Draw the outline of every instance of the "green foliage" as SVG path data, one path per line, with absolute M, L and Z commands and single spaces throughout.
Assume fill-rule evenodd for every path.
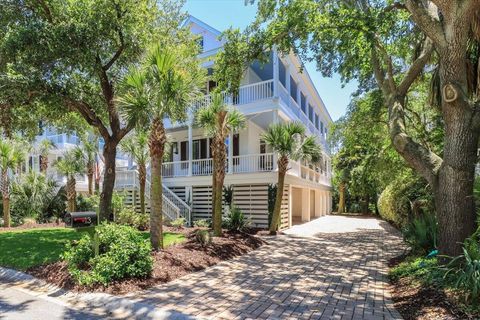
M 182 217 L 175 219 L 170 222 L 170 225 L 175 228 L 180 228 L 184 227 L 186 223 L 186 219 Z
M 224 224 L 226 228 L 230 231 L 240 232 L 244 231 L 249 227 L 250 223 L 250 222 L 240 209 L 237 207 L 231 207 L 233 208 L 229 209 L 227 214 L 224 220 Z
M 61 158 L 57 159 L 54 163 L 54 165 L 59 173 L 68 177 L 69 178 L 74 178 L 76 174 L 81 174 L 85 173 L 86 169 L 86 165 L 83 157 L 79 156 L 79 149 L 71 149 L 64 152 Z
M 114 215 L 118 214 L 120 212 L 124 209 L 124 199 L 125 197 L 123 193 L 121 192 L 114 192 L 112 195 L 112 207 Z
M 48 222 L 52 216 L 59 217 L 63 214 L 65 207 L 63 194 L 57 191 L 57 185 L 54 181 L 42 174 L 32 171 L 22 177 L 20 180 L 13 183 L 11 193 L 11 212 L 12 222 L 17 225 L 23 223 L 23 219 L 27 217 L 33 218 L 40 222 Z
M 412 277 L 415 279 L 422 281 L 426 283 L 430 283 L 437 280 L 441 277 L 441 272 L 437 269 L 438 265 L 438 262 L 436 258 L 429 258 L 414 256 L 409 256 L 402 262 L 396 266 L 392 268 L 389 272 L 389 277 L 393 280 L 397 280 L 406 277 Z
M 79 194 L 77 197 L 76 202 L 76 210 L 80 212 L 85 211 L 92 211 L 96 212 L 98 208 L 99 204 L 99 196 L 95 195 L 91 195 L 91 196 Z
M 461 292 L 465 295 L 466 300 L 476 306 L 478 306 L 480 295 L 480 250 L 479 233 L 478 231 L 473 235 L 466 239 L 463 245 L 463 254 L 453 258 L 449 262 L 443 269 L 445 272 L 444 278 L 451 283 L 453 287 Z
M 92 247 L 92 240 L 89 235 L 84 235 L 77 243 L 68 245 L 63 257 L 67 261 L 69 271 L 75 280 L 80 284 L 88 286 L 95 284 L 107 285 L 113 281 L 131 278 L 143 278 L 147 277 L 151 274 L 153 267 L 153 259 L 151 256 L 151 248 L 150 243 L 143 238 L 136 230 L 128 226 L 123 226 L 115 224 L 103 224 L 95 229 L 98 233 L 100 248 L 99 255 L 95 257 Z
M 406 227 L 403 231 L 403 235 L 405 240 L 411 247 L 415 252 L 428 253 L 437 247 L 437 235 L 438 231 L 437 220 L 434 214 L 430 213 L 425 213 L 413 219 Z
M 135 228 L 139 230 L 147 230 L 149 226 L 149 216 L 146 214 L 137 213 L 133 208 L 129 207 L 125 207 L 115 215 L 115 222 L 122 225 L 127 225 Z
M 315 163 L 321 161 L 321 148 L 319 144 L 317 144 L 314 136 L 306 136 L 305 131 L 305 126 L 299 122 L 286 122 L 288 123 L 271 124 L 268 128 L 266 132 L 262 135 L 262 139 L 277 153 L 282 157 L 287 157 L 288 159 L 296 161 L 301 160 Z
M 73 230 L 64 228 L 58 228 L 54 229 L 37 229 L 13 231 L 4 232 L 0 232 L 0 266 L 8 267 L 23 270 L 33 267 L 58 261 L 62 252 L 64 252 L 66 244 L 70 241 L 79 239 L 81 235 Z
M 127 154 L 136 162 L 138 166 L 146 166 L 149 161 L 148 133 L 144 130 L 136 130 L 121 141 L 120 146 L 121 150 Z
M 193 222 L 194 227 L 201 228 L 207 228 L 211 227 L 211 221 L 207 219 L 198 219 Z
M 433 212 L 433 200 L 431 191 L 426 183 L 421 179 L 407 172 L 407 174 L 397 177 L 389 184 L 381 194 L 378 200 L 378 208 L 380 216 L 386 220 L 391 222 L 400 227 L 404 227 L 414 218 L 413 203 L 418 203 L 423 207 L 422 211 L 429 212 Z
M 233 186 L 224 186 L 223 191 L 223 196 L 225 204 L 230 208 L 232 206 L 233 200 Z
M 207 246 L 211 244 L 213 240 L 212 233 L 208 230 L 197 230 L 196 233 L 195 237 L 197 242 L 201 244 L 203 247 Z

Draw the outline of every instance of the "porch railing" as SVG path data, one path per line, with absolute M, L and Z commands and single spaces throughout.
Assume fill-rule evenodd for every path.
M 239 173 L 262 172 L 268 172 L 274 170 L 274 156 L 272 152 L 267 154 L 255 154 L 236 156 L 233 157 L 233 173 Z

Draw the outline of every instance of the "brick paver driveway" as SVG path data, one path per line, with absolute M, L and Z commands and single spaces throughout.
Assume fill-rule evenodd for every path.
M 218 319 L 250 318 L 269 319 L 396 319 L 400 317 L 391 304 L 386 287 L 387 260 L 403 252 L 403 247 L 400 235 L 385 222 L 372 218 L 333 216 L 326 216 L 300 226 L 296 226 L 287 231 L 288 235 L 269 240 L 269 244 L 251 253 L 200 272 L 131 296 L 135 299 L 165 310 L 179 311 L 187 315 Z

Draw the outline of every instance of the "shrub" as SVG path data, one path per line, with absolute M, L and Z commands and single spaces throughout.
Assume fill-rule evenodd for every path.
M 229 210 L 229 212 L 225 218 L 224 220 L 226 228 L 231 231 L 243 231 L 248 228 L 249 224 L 249 222 L 242 212 L 238 207 L 233 207 L 233 208 Z
M 147 230 L 149 226 L 149 216 L 146 214 L 137 213 L 133 208 L 129 207 L 124 207 L 115 217 L 115 222 L 122 225 L 127 225 L 135 228 L 139 230 Z
M 211 221 L 207 219 L 198 219 L 200 220 L 195 220 L 193 223 L 194 227 L 203 228 L 207 228 L 211 227 Z
M 181 228 L 185 225 L 186 221 L 186 219 L 182 217 L 175 219 L 170 222 L 170 225 L 175 228 Z
M 206 230 L 197 230 L 196 235 L 196 241 L 198 242 L 204 247 L 211 244 L 212 242 L 212 235 L 210 231 Z
M 92 240 L 88 235 L 84 235 L 78 242 L 68 245 L 63 257 L 67 263 L 69 271 L 72 276 L 79 284 L 89 286 L 97 284 L 107 285 L 113 281 L 129 278 L 142 278 L 147 277 L 151 274 L 153 267 L 153 259 L 151 256 L 151 247 L 149 242 L 142 237 L 140 233 L 131 227 L 105 223 L 96 228 L 99 240 L 99 255 L 95 257 L 92 245 Z
M 98 209 L 99 203 L 100 198 L 96 195 L 86 196 L 80 194 L 80 195 L 77 196 L 76 203 L 76 210 L 80 212 L 87 211 L 95 211 Z
M 44 175 L 36 172 L 30 172 L 22 177 L 20 181 L 12 184 L 11 199 L 11 216 L 13 224 L 19 225 L 23 223 L 24 218 L 28 217 L 36 219 L 39 223 L 48 222 L 53 215 L 63 211 L 65 206 L 61 204 L 61 196 L 57 192 L 57 186 L 55 182 Z
M 437 234 L 438 230 L 436 217 L 432 214 L 428 213 L 420 216 L 420 217 L 413 219 L 403 231 L 403 235 L 406 242 L 411 246 L 414 251 L 427 252 L 427 253 L 436 248 L 437 240 Z
M 406 174 L 406 175 L 398 177 L 384 189 L 378 200 L 378 208 L 380 216 L 384 219 L 393 223 L 402 228 L 408 225 L 409 222 L 412 221 L 415 215 L 419 215 L 423 212 L 434 212 L 433 207 L 433 196 L 425 181 L 411 174 Z M 419 208 L 417 208 L 419 204 L 421 204 Z
M 229 208 L 232 206 L 233 200 L 233 186 L 224 186 L 223 191 L 223 198 L 225 203 Z
M 480 255 L 479 230 L 475 234 L 465 240 L 463 246 L 463 254 L 452 259 L 444 268 L 445 272 L 444 278 L 447 278 L 453 287 L 465 294 L 466 299 L 477 306 L 480 298 Z

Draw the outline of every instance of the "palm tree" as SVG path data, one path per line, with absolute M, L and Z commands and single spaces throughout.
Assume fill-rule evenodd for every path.
M 18 165 L 25 157 L 25 155 L 14 141 L 9 139 L 2 139 L 0 142 L 0 162 L 1 184 L 1 188 L 3 203 L 4 227 L 10 227 L 10 194 L 9 190 L 10 184 L 8 172 L 10 170 L 14 170 Z
M 67 210 L 70 212 L 74 212 L 76 208 L 76 181 L 75 177 L 77 174 L 81 174 L 85 172 L 85 162 L 83 158 L 79 156 L 79 152 L 78 149 L 73 149 L 66 151 L 63 155 L 63 157 L 58 159 L 54 164 L 56 168 L 59 172 L 67 177 L 66 191 L 67 195 Z
M 37 147 L 38 149 L 38 153 L 40 156 L 40 172 L 45 173 L 47 172 L 48 167 L 49 163 L 48 158 L 49 151 L 57 147 L 55 145 L 51 140 L 47 139 L 42 139 L 44 140 L 41 140 Z
M 139 176 L 140 194 L 140 199 L 141 213 L 145 215 L 145 190 L 147 171 L 147 166 L 149 159 L 148 136 L 147 132 L 140 130 L 136 130 L 135 132 L 125 138 L 121 141 L 120 146 L 121 150 L 129 155 L 136 163 L 138 167 Z
M 221 93 L 216 92 L 212 94 L 210 104 L 197 110 L 196 121 L 197 125 L 204 128 L 208 136 L 212 138 L 212 142 L 211 147 L 213 160 L 212 203 L 213 210 L 212 217 L 213 227 L 215 236 L 221 236 L 222 232 L 222 201 L 223 187 L 225 175 L 225 165 L 227 153 L 225 142 L 230 133 L 234 133 L 245 126 L 246 120 L 243 114 L 238 111 L 227 106 Z M 229 147 L 232 148 L 232 141 L 229 141 Z
M 203 81 L 203 72 L 199 63 L 195 58 L 195 55 L 181 47 L 176 47 L 174 50 L 168 46 L 155 45 L 148 53 L 145 62 L 144 68 L 132 70 L 125 78 L 125 94 L 118 98 L 122 113 L 129 125 L 151 129 L 148 142 L 151 162 L 151 178 L 150 240 L 154 250 L 163 249 L 162 184 L 162 165 L 167 137 L 163 119 L 168 118 L 172 121 L 186 120 L 187 107 L 199 91 L 200 86 Z
M 94 180 L 96 160 L 99 153 L 99 144 L 98 136 L 94 135 L 85 134 L 80 137 L 81 144 L 76 148 L 76 152 L 77 156 L 82 158 L 85 164 L 87 176 L 88 184 L 88 191 L 89 195 L 94 195 Z
M 315 163 L 321 160 L 321 149 L 320 145 L 316 143 L 314 136 L 305 137 L 305 128 L 303 124 L 299 122 L 289 122 L 287 123 L 272 124 L 261 137 L 272 147 L 273 151 L 277 153 L 278 158 L 277 162 L 278 170 L 278 177 L 276 199 L 271 223 L 269 227 L 271 234 L 276 234 L 279 226 L 280 218 L 280 213 L 283 194 L 285 176 L 288 169 L 288 165 L 290 160 L 296 161 L 301 160 Z

